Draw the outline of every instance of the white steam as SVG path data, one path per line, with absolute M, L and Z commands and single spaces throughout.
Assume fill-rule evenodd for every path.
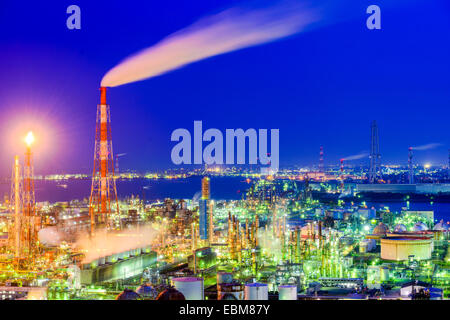
M 269 42 L 295 34 L 303 30 L 318 19 L 316 12 L 299 4 L 284 4 L 266 9 L 259 9 L 250 11 L 237 8 L 229 9 L 218 14 L 201 20 L 196 23 L 169 36 L 153 46 L 145 49 L 128 58 L 105 74 L 101 82 L 101 86 L 108 87 L 113 87 L 154 77 L 206 58 Z
M 368 157 L 369 154 L 367 152 L 363 152 L 365 153 L 362 153 L 350 156 L 343 158 L 343 160 L 347 161 L 356 160 Z
M 59 246 L 62 240 L 63 240 L 63 236 L 58 230 L 56 227 L 47 227 L 40 230 L 39 230 L 38 234 L 38 238 L 40 242 L 41 243 L 45 246 Z
M 259 228 L 257 235 L 259 246 L 267 253 L 265 254 L 272 255 L 276 259 L 281 259 L 282 257 L 282 244 L 280 240 L 281 239 L 274 238 L 273 233 L 271 226 L 270 225 L 266 231 L 264 228 Z
M 96 259 L 114 254 L 145 247 L 151 245 L 153 241 L 158 235 L 158 231 L 150 226 L 142 226 L 138 227 L 135 227 L 117 232 L 106 232 L 106 230 L 98 230 L 92 238 L 87 235 L 80 236 L 75 245 L 85 253 L 84 263 L 89 263 Z
M 432 149 L 436 148 L 442 145 L 441 143 L 430 143 L 428 144 L 422 145 L 420 146 L 412 147 L 413 150 L 417 150 L 420 151 Z

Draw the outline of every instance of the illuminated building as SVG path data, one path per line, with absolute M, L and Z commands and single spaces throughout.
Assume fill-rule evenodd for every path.
M 199 237 L 203 240 L 207 240 L 211 241 L 212 233 L 213 229 L 212 222 L 212 204 L 210 201 L 210 181 L 209 177 L 204 177 L 202 180 L 202 197 L 199 201 Z

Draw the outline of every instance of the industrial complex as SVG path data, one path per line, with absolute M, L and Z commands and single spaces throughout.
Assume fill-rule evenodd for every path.
M 147 201 L 138 197 L 118 199 L 115 170 L 110 119 L 110 107 L 106 103 L 106 88 L 101 88 L 101 98 L 98 107 L 91 192 L 89 199 L 58 203 L 35 203 L 33 156 L 33 133 L 29 132 L 25 139 L 25 159 L 22 167 L 19 156 L 14 157 L 10 196 L 3 205 L 4 230 L 0 258 L 2 299 L 19 299 L 218 300 L 379 299 L 448 299 L 450 290 L 450 224 L 445 221 L 436 221 L 433 211 L 412 211 L 407 206 L 398 211 L 369 207 L 364 200 L 365 194 L 400 194 L 405 197 L 418 193 L 446 196 L 449 188 L 445 177 L 437 184 L 420 183 L 411 161 L 411 150 L 407 171 L 408 183 L 385 183 L 386 174 L 380 162 L 377 124 L 372 122 L 372 151 L 367 171 L 361 175 L 353 168 L 345 168 L 342 160 L 337 168 L 324 166 L 324 148 L 320 148 L 318 168 L 299 173 L 287 170 L 271 175 L 248 171 L 234 173 L 245 178 L 249 187 L 239 200 L 213 199 L 211 190 L 216 174 L 228 175 L 213 167 L 205 168 L 192 174 L 201 176 L 201 194 L 195 199 L 165 199 L 161 201 Z
M 449 20 L 440 16 L 448 2 L 433 6 L 440 18 L 434 18 L 417 3 L 407 9 L 396 3 L 384 6 L 391 34 L 381 29 L 377 4 L 366 8 L 349 0 L 340 8 L 330 1 L 279 1 L 275 4 L 253 1 L 218 12 L 211 1 L 165 5 L 161 0 L 128 6 L 84 1 L 82 25 L 80 5 L 67 7 L 66 25 L 53 5 L 36 14 L 34 4 L 16 7 L 16 1 L 7 1 L 0 23 L 19 11 L 1 41 L 5 53 L 0 62 L 19 69 L 2 73 L 2 88 L 0 106 L 24 106 L 17 115 L 20 126 L 20 144 L 14 131 L 14 145 L 4 152 L 6 177 L 0 180 L 5 187 L 0 199 L 0 300 L 111 300 L 117 306 L 120 300 L 152 300 L 161 306 L 164 300 L 195 300 L 213 306 L 212 300 L 244 301 L 249 300 L 450 300 L 450 150 L 444 141 L 448 128 L 448 66 L 448 53 L 444 30 Z M 41 94 L 42 98 L 36 109 L 48 111 L 51 122 L 61 126 L 49 134 L 61 144 L 47 142 L 55 154 L 40 149 L 39 134 L 28 106 Z M 216 12 L 167 36 L 166 32 L 209 11 Z M 128 91 L 116 87 L 152 78 L 153 84 Z M 202 121 L 224 127 L 238 125 L 239 129 L 203 129 Z M 432 144 L 413 146 L 435 128 Z M 154 44 L 125 58 L 117 57 L 146 43 Z M 1 128 L 6 135 L 13 116 L 5 113 Z M 99 79 L 97 73 L 113 61 L 121 61 Z M 197 62 L 199 69 L 188 68 L 166 77 L 167 73 Z M 437 23 L 435 31 L 424 30 L 423 24 Z M 379 138 L 389 128 L 390 144 Z M 193 134 L 182 126 L 194 120 Z M 360 29 L 346 33 L 356 20 Z M 399 12 L 406 20 L 391 19 Z M 222 60 L 222 55 L 235 51 L 234 55 Z M 433 148 L 430 159 L 421 156 Z M 351 148 L 367 150 L 354 155 Z M 275 42 L 289 37 L 282 46 Z M 254 46 L 254 52 L 240 52 Z M 270 42 L 266 52 L 260 48 Z M 23 94 L 26 100 L 14 99 Z M 172 152 L 161 151 L 172 146 Z

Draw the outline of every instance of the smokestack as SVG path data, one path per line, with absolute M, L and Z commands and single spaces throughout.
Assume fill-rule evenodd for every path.
M 14 210 L 15 232 L 15 258 L 19 258 L 21 254 L 21 212 L 22 208 L 21 201 L 21 191 L 22 193 L 20 181 L 21 177 L 20 168 L 19 157 L 17 154 L 14 159 L 13 172 L 13 180 L 12 178 L 13 187 L 10 189 L 15 193 L 11 197 L 10 204 L 14 203 Z
M 202 199 L 207 200 L 209 200 L 210 196 L 210 181 L 209 177 L 203 177 L 202 182 Z
M 106 101 L 106 92 L 107 88 L 105 87 L 101 87 L 100 90 L 101 94 L 100 99 L 100 103 L 101 105 L 105 105 L 107 104 Z
M 110 119 L 110 109 L 106 101 L 106 87 L 100 87 L 100 103 L 97 107 L 97 115 L 94 154 L 94 164 L 90 199 L 89 204 L 89 212 L 91 219 L 91 234 L 94 234 L 95 226 L 99 221 L 107 227 L 109 226 L 110 216 L 113 213 L 119 214 L 119 207 L 117 197 L 117 193 L 114 176 L 114 169 L 112 145 Z
M 319 161 L 319 172 L 324 172 L 324 155 L 323 146 L 320 146 Z
M 36 214 L 35 198 L 34 177 L 33 154 L 31 150 L 31 146 L 34 141 L 34 136 L 30 130 L 25 140 L 27 146 L 26 147 L 23 182 L 23 213 L 25 221 L 24 222 L 23 228 L 28 231 L 22 234 L 21 242 L 27 250 L 27 254 L 32 255 L 36 248 L 38 227 L 40 223 L 39 218 Z
M 375 183 L 377 179 L 381 177 L 381 156 L 379 152 L 379 142 L 378 127 L 376 121 L 374 120 L 371 125 L 371 149 L 369 158 L 370 158 L 369 172 L 368 177 L 369 175 L 369 183 Z
M 409 184 L 414 184 L 414 177 L 413 160 L 413 148 L 411 147 L 409 147 L 408 152 L 408 160 L 409 178 Z

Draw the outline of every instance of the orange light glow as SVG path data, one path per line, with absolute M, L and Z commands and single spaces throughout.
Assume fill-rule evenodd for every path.
M 32 132 L 33 131 L 29 131 L 27 135 L 24 140 L 28 147 L 30 147 L 33 143 L 35 140 L 34 136 Z

